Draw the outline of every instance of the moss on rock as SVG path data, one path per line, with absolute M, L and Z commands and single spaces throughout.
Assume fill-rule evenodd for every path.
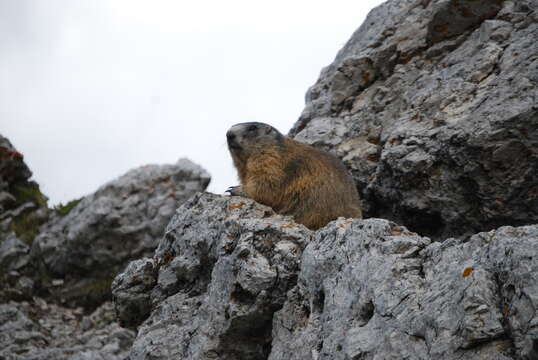
M 72 209 L 78 205 L 82 199 L 83 198 L 78 198 L 80 199 L 75 199 L 68 202 L 65 205 L 61 203 L 55 206 L 54 206 L 53 210 L 59 215 L 62 216 L 66 216 Z
M 16 206 L 19 206 L 28 202 L 32 202 L 39 206 L 43 207 L 47 207 L 47 197 L 41 192 L 38 184 L 33 181 L 25 183 L 17 183 L 12 185 L 9 192 L 15 197 L 16 201 Z

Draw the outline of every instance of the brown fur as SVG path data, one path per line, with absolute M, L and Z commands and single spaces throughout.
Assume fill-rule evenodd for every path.
M 235 166 L 238 171 L 241 187 L 239 194 L 243 194 L 261 203 L 269 206 L 279 213 L 293 216 L 295 220 L 311 229 L 317 229 L 324 226 L 329 222 L 339 217 L 358 218 L 362 217 L 358 192 L 350 175 L 341 161 L 332 155 L 284 136 L 268 125 L 259 123 L 245 123 L 261 127 L 255 134 L 246 133 L 241 126 L 239 132 L 243 137 L 238 142 L 242 149 L 230 149 Z M 255 137 L 254 141 L 249 141 L 249 137 Z M 268 130 L 272 133 L 265 134 Z

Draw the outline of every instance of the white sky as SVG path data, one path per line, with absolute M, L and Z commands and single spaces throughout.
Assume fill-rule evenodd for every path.
M 48 0 L 0 0 L 0 133 L 7 137 L 24 156 L 51 205 L 91 193 L 104 183 L 135 167 L 150 163 L 172 163 L 181 157 L 187 157 L 204 167 L 213 176 L 209 191 L 220 193 L 238 182 L 225 142 L 225 132 L 234 123 L 249 121 L 268 122 L 286 134 L 303 109 L 306 90 L 316 81 L 321 69 L 332 61 L 338 51 L 362 22 L 370 9 L 383 1 L 378 0 L 286 1 L 225 1 Z

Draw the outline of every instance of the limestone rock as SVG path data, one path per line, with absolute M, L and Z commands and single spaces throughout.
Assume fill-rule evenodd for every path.
M 538 222 L 538 68 L 538 3 L 534 0 L 510 1 L 470 0 L 390 0 L 375 8 L 307 93 L 305 109 L 290 133 L 296 139 L 328 150 L 339 156 L 350 168 L 362 194 L 366 216 L 390 219 L 405 225 L 412 230 L 439 240 L 453 236 L 468 235 L 506 225 L 524 225 Z
M 116 311 L 124 323 L 139 330 L 130 353 L 130 359 L 309 359 L 430 359 L 535 359 L 538 340 L 538 315 L 534 310 L 538 297 L 538 226 L 504 227 L 467 238 L 434 242 L 390 221 L 381 219 L 340 219 L 313 233 L 289 218 L 276 215 L 268 208 L 245 198 L 198 194 L 178 209 L 157 249 L 155 257 L 132 262 L 114 281 L 113 289 Z
M 39 265 L 43 291 L 51 294 L 60 301 L 69 304 L 97 305 L 104 299 L 110 296 L 110 285 L 114 276 L 131 260 L 145 256 L 152 255 L 165 228 L 177 207 L 196 192 L 205 190 L 210 180 L 209 175 L 200 167 L 185 159 L 182 159 L 173 165 L 150 165 L 134 169 L 117 179 L 102 186 L 94 193 L 84 198 L 65 215 L 54 213 L 34 241 L 31 251 L 32 260 Z
M 251 200 L 238 197 L 225 197 L 206 193 L 197 195 L 178 209 L 157 249 L 154 260 L 145 259 L 131 264 L 125 273 L 119 275 L 113 283 L 113 292 L 119 317 L 131 325 L 138 325 L 140 318 L 138 310 L 131 314 L 130 309 L 148 309 L 148 318 L 140 325 L 137 338 L 130 353 L 130 359 L 214 359 L 264 359 L 270 352 L 272 314 L 284 304 L 287 291 L 295 285 L 301 251 L 312 235 L 311 231 L 273 212 L 270 208 L 258 204 Z M 136 278 L 150 277 L 153 273 L 153 279 L 145 282 L 154 286 L 145 286 L 132 280 Z M 147 308 L 149 294 L 151 309 Z
M 287 301 L 274 317 L 272 350 L 269 360 L 288 359 L 429 359 L 535 359 L 538 355 L 538 316 L 533 310 L 538 298 L 538 226 L 505 227 L 486 233 L 477 234 L 466 240 L 449 239 L 441 243 L 421 237 L 385 220 L 369 219 L 336 222 L 319 231 L 303 253 L 297 286 L 289 292 Z

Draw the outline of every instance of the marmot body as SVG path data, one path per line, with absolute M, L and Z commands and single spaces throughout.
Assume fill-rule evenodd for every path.
M 329 222 L 339 217 L 362 218 L 359 196 L 353 180 L 345 167 L 339 159 L 330 154 L 282 135 L 279 131 L 267 124 L 253 122 L 233 125 L 227 133 L 228 146 L 240 179 L 241 186 L 230 190 L 232 195 L 241 195 L 251 198 L 260 203 L 270 206 L 277 212 L 284 215 L 292 215 L 297 223 L 301 223 L 311 229 L 317 229 L 324 226 Z

